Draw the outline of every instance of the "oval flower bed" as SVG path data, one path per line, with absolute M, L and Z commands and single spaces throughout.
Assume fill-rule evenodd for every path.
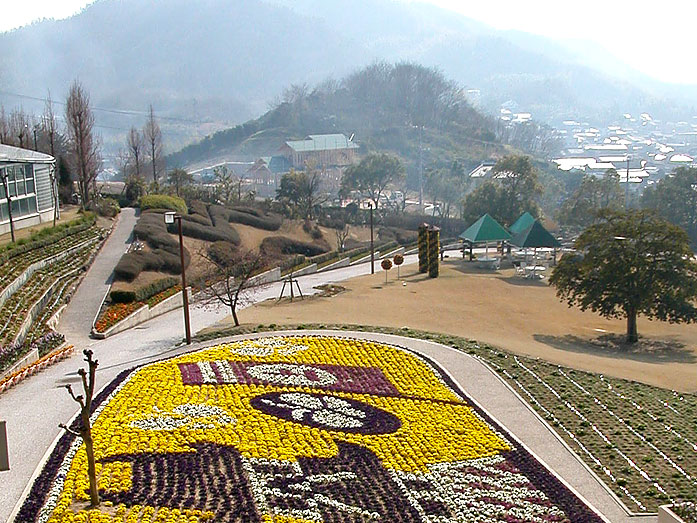
M 181 290 L 181 285 L 176 285 L 152 296 L 145 301 L 136 301 L 128 303 L 119 303 L 108 305 L 104 310 L 95 323 L 95 331 L 101 334 L 139 309 L 146 306 L 151 308 L 177 293 Z
M 311 337 L 271 337 L 219 345 L 121 373 L 95 400 L 93 432 L 99 486 L 103 503 L 101 509 L 86 509 L 89 500 L 86 455 L 81 439 L 67 432 L 59 441 L 16 518 L 23 522 L 268 522 L 301 523 L 381 521 L 386 522 L 554 521 L 561 522 L 599 522 L 603 520 L 475 405 L 435 364 L 397 347 L 360 340 L 315 336 Z

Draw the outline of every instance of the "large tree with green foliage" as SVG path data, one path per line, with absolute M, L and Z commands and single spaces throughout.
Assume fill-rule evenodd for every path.
M 434 169 L 428 172 L 425 185 L 426 191 L 432 198 L 434 209 L 434 215 L 437 206 L 440 202 L 441 206 L 440 212 L 442 216 L 449 218 L 451 207 L 456 205 L 462 199 L 467 183 L 467 178 L 462 164 L 455 159 L 448 168 Z
M 180 168 L 174 168 L 168 175 L 168 183 L 175 188 L 176 195 L 180 196 L 181 189 L 186 185 L 193 183 L 193 176 L 184 169 Z
M 398 183 L 405 175 L 405 170 L 400 160 L 395 156 L 384 153 L 372 153 L 365 157 L 357 164 L 351 165 L 345 171 L 341 183 L 341 194 L 346 195 L 355 190 L 359 191 L 371 199 L 376 210 L 379 206 L 379 200 L 388 185 Z
M 627 321 L 627 342 L 637 342 L 637 315 L 642 314 L 647 317 L 672 322 L 692 322 L 697 320 L 697 309 L 693 301 L 697 298 L 697 269 L 686 233 L 680 228 L 648 211 L 621 212 L 605 210 L 600 212 L 598 222 L 586 229 L 575 242 L 576 253 L 564 255 L 552 274 L 550 282 L 557 290 L 557 295 L 571 306 L 575 305 L 584 310 L 589 309 L 607 318 L 625 317 Z
M 320 193 L 321 185 L 321 178 L 319 172 L 308 168 L 304 171 L 298 171 L 292 170 L 281 178 L 280 185 L 277 191 L 277 199 L 287 204 L 292 207 L 296 214 L 305 219 L 311 220 L 313 217 L 314 210 L 324 202 L 327 198 Z
M 602 178 L 590 175 L 584 175 L 581 184 L 568 199 L 564 201 L 559 211 L 559 221 L 564 224 L 582 227 L 587 227 L 596 220 L 598 212 L 603 209 L 621 210 L 624 202 L 624 197 L 619 184 L 619 176 L 615 169 L 608 169 Z
M 467 196 L 464 202 L 464 217 L 466 221 L 473 221 L 483 214 L 488 213 L 498 221 L 506 225 L 510 225 L 522 214 L 527 211 L 535 216 L 539 215 L 539 208 L 536 201 L 542 191 L 538 178 L 537 170 L 528 156 L 507 156 L 498 161 L 491 171 L 492 179 L 484 183 Z
M 643 193 L 641 202 L 643 207 L 652 209 L 670 222 L 685 229 L 693 245 L 697 245 L 697 168 L 680 167 L 672 174 L 667 176 L 657 184 L 649 187 Z

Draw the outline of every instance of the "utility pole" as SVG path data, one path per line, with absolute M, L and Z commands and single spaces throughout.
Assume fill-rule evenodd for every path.
M 629 169 L 630 155 L 627 155 L 626 160 L 626 174 L 625 195 L 625 210 L 629 209 L 628 208 L 629 188 Z
M 373 209 L 373 204 L 371 201 L 370 206 L 370 240 L 371 262 L 371 274 L 374 274 L 375 270 L 374 263 L 374 232 Z
M 422 215 L 424 211 L 423 206 L 423 124 L 419 128 L 419 211 Z

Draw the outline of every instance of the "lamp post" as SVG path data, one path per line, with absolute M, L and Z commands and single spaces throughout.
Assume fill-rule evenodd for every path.
M 373 216 L 374 210 L 373 202 L 372 201 L 369 203 L 370 207 L 370 240 L 371 262 L 371 274 L 375 274 L 374 259 L 374 220 Z
M 165 212 L 164 218 L 166 225 L 172 225 L 175 221 L 178 222 L 178 230 L 180 251 L 182 286 L 183 300 L 184 318 L 186 338 L 187 344 L 191 344 L 191 334 L 190 327 L 189 306 L 187 288 L 185 270 L 184 250 L 182 228 L 182 217 L 174 212 Z

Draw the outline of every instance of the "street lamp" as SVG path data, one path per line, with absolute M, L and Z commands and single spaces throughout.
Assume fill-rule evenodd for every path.
M 184 318 L 186 338 L 187 344 L 191 344 L 191 334 L 190 327 L 189 306 L 187 288 L 185 270 L 184 250 L 182 228 L 182 217 L 174 212 L 169 211 L 164 214 L 165 224 L 170 225 L 178 221 L 178 230 L 180 251 L 182 286 L 183 300 Z
M 374 259 L 374 220 L 373 216 L 374 210 L 374 204 L 371 200 L 369 203 L 370 211 L 370 240 L 371 262 L 371 274 L 375 274 Z

